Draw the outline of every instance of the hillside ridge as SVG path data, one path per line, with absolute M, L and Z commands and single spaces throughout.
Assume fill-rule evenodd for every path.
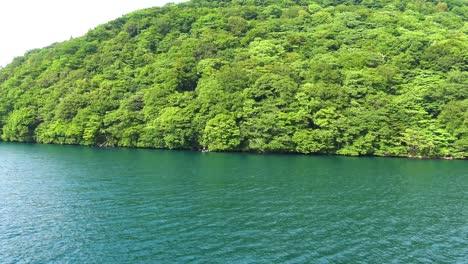
M 0 70 L 0 137 L 2 141 L 178 149 L 206 149 L 212 151 L 234 151 L 383 156 L 468 158 L 468 22 L 468 8 L 463 1 L 389 0 L 340 1 L 328 0 L 244 0 L 222 1 L 193 0 L 186 2 L 136 11 L 91 30 L 83 36 L 28 52 Z

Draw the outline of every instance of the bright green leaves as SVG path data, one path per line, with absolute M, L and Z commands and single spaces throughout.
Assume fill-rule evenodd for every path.
M 279 59 L 283 54 L 285 52 L 283 46 L 276 44 L 274 40 L 264 40 L 256 39 L 250 44 L 249 53 L 252 59 L 256 62 L 261 66 L 264 66 L 265 64 L 269 64 Z
M 468 157 L 468 99 L 461 101 L 454 101 L 447 104 L 441 113 L 438 118 L 440 123 L 444 126 L 447 131 L 451 133 L 455 138 L 453 146 L 455 150 L 453 152 L 456 157 Z
M 86 36 L 28 52 L 0 70 L 0 132 L 2 140 L 84 145 L 196 149 L 205 147 L 213 151 L 295 152 L 352 155 L 467 157 L 468 143 L 467 99 L 468 95 L 466 17 L 466 7 L 458 0 L 443 2 L 419 1 L 341 1 L 251 0 L 217 1 L 194 0 L 183 3 L 138 11 L 91 30 Z
M 348 145 L 337 151 L 336 153 L 342 155 L 356 156 L 361 155 L 370 155 L 374 154 L 375 148 L 375 144 L 377 140 L 377 137 L 369 133 L 356 139 L 353 143 L 352 145 Z
M 424 59 L 423 64 L 426 68 L 434 68 L 438 70 L 446 72 L 452 69 L 457 70 L 461 70 L 465 71 L 468 70 L 468 57 L 467 52 L 468 48 L 467 39 L 463 40 L 448 39 L 436 42 L 427 48 L 424 53 L 422 58 Z
M 428 156 L 443 157 L 447 156 L 451 153 L 450 144 L 455 140 L 450 134 L 445 131 L 441 129 L 437 129 L 433 124 L 423 129 L 406 129 L 403 135 L 403 142 L 407 147 L 409 157 L 410 156 Z
M 240 130 L 236 123 L 235 119 L 232 115 L 224 114 L 218 114 L 212 119 L 208 121 L 204 130 L 204 134 L 203 138 L 202 145 L 206 147 L 210 150 L 217 151 L 231 150 L 235 150 L 239 145 L 241 141 L 240 134 Z
M 232 32 L 233 35 L 238 36 L 242 35 L 243 34 L 247 31 L 248 27 L 248 23 L 244 18 L 237 16 L 233 16 L 228 18 L 228 28 L 230 32 Z
M 39 122 L 36 117 L 36 110 L 32 107 L 28 107 L 13 111 L 10 116 L 6 119 L 6 123 L 3 128 L 3 132 L 1 136 L 3 140 L 7 141 L 30 142 L 34 142 L 34 130 L 37 126 Z
M 321 128 L 332 128 L 334 124 L 334 120 L 336 120 L 337 119 L 339 115 L 337 113 L 335 108 L 333 107 L 328 107 L 330 108 L 325 108 L 321 109 L 313 115 L 313 123 L 317 126 Z
M 150 136 L 151 138 L 150 146 L 154 147 L 163 148 L 175 149 L 176 148 L 187 148 L 190 144 L 190 139 L 192 135 L 192 132 L 190 128 L 190 117 L 187 112 L 182 109 L 178 107 L 167 107 L 162 110 L 160 115 L 154 122 L 153 126 L 150 126 L 149 128 L 153 134 L 146 135 L 146 137 Z
M 283 104 L 290 102 L 293 98 L 297 89 L 297 84 L 291 79 L 287 77 L 274 74 L 265 74 L 258 79 L 255 83 L 253 87 L 244 91 L 248 97 L 254 99 L 257 103 L 264 100 L 268 100 L 271 102 L 277 102 L 278 105 Z
M 56 107 L 56 117 L 63 120 L 70 120 L 74 118 L 77 113 L 79 109 L 83 108 L 86 104 L 86 102 L 82 95 L 78 94 L 72 94 L 68 95 L 64 98 L 60 98 L 60 102 L 59 103 Z
M 334 140 L 335 136 L 333 131 L 327 130 L 313 130 L 309 129 L 307 130 L 298 130 L 294 135 L 292 139 L 296 146 L 296 151 L 306 154 L 317 153 L 328 153 L 335 148 L 335 142 Z

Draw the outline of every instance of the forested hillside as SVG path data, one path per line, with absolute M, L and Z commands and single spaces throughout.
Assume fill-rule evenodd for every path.
M 5 141 L 180 149 L 208 149 L 214 151 L 280 152 L 391 156 L 468 157 L 468 54 L 467 23 L 468 9 L 465 0 L 436 1 L 414 0 L 243 0 L 221 1 L 193 0 L 189 2 L 134 12 L 88 32 L 85 36 L 28 52 L 0 70 L 0 138 Z

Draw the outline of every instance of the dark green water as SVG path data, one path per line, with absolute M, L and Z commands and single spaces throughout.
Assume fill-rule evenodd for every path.
M 0 263 L 309 263 L 468 263 L 468 161 L 459 161 L 395 159 L 205 153 L 126 149 L 97 149 L 84 147 L 10 144 L 0 143 Z

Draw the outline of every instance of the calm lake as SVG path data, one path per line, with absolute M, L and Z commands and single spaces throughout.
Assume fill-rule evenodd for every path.
M 391 263 L 468 263 L 468 161 L 462 161 L 335 157 L 319 156 L 237 154 L 131 149 L 100 149 L 84 147 L 0 143 L 0 263 Z

